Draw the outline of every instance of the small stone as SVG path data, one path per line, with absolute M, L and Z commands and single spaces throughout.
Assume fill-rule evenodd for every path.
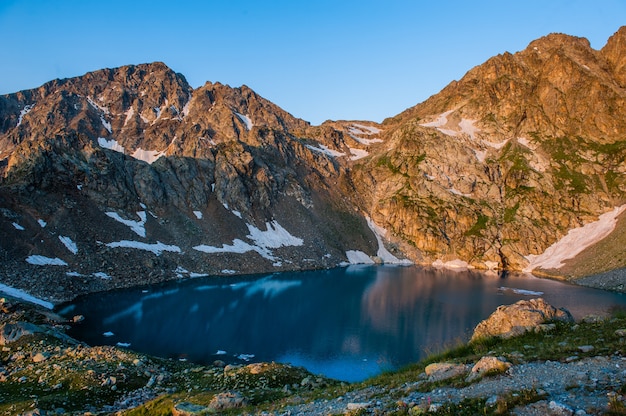
M 102 386 L 111 386 L 116 384 L 116 377 L 112 376 L 109 377 L 108 377 L 102 382 Z
M 34 356 L 33 355 L 32 361 L 35 363 L 43 362 L 49 358 L 49 354 L 47 353 L 40 353 L 42 352 L 38 353 Z
M 579 359 L 579 357 L 575 355 L 574 356 L 570 356 L 565 359 L 565 362 L 569 363 L 575 361 Z
M 590 345 L 582 345 L 584 346 L 579 346 L 578 348 L 581 352 L 586 353 L 593 351 L 595 349 L 594 346 Z
M 487 374 L 492 373 L 502 373 L 508 370 L 511 366 L 511 364 L 496 357 L 486 356 L 480 359 L 472 368 L 470 374 L 467 379 L 469 381 L 473 381 Z
M 556 325 L 551 323 L 549 324 L 540 324 L 536 327 L 535 331 L 538 332 L 550 332 L 556 329 Z
M 236 370 L 241 367 L 238 365 L 229 364 L 224 367 L 224 372 L 228 372 Z
M 370 407 L 370 403 L 349 403 L 346 405 L 346 409 L 349 411 L 357 411 L 363 409 L 368 409 L 366 408 Z
M 589 323 L 598 323 L 603 321 L 604 319 L 602 316 L 590 314 L 582 318 L 582 322 Z
M 485 405 L 489 407 L 493 407 L 496 406 L 499 398 L 497 395 L 493 395 L 488 398 L 485 404 Z
M 626 329 L 619 329 L 615 331 L 614 334 L 619 337 L 626 337 Z
M 425 371 L 429 381 L 433 382 L 445 380 L 456 377 L 465 375 L 467 371 L 467 367 L 463 364 L 445 363 L 433 363 L 426 366 Z
M 554 401 L 550 401 L 548 406 L 550 410 L 552 415 L 559 416 L 571 416 L 574 414 L 574 410 L 568 406 L 562 403 Z

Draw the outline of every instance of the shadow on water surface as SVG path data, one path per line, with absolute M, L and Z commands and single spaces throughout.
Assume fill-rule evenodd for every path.
M 428 352 L 435 351 L 458 340 L 467 340 L 473 328 L 500 305 L 541 296 L 555 306 L 568 308 L 576 318 L 592 313 L 603 313 L 613 306 L 626 305 L 626 298 L 621 295 L 523 275 L 509 274 L 504 276 L 475 272 L 413 267 L 369 266 L 353 266 L 331 270 L 279 273 L 241 278 L 202 278 L 153 287 L 94 294 L 80 298 L 60 310 L 61 315 L 82 314 L 86 319 L 71 330 L 69 334 L 92 345 L 122 343 L 137 351 L 164 357 L 181 358 L 208 364 L 218 359 L 228 362 L 267 361 L 288 362 L 340 380 L 355 381 L 417 361 Z

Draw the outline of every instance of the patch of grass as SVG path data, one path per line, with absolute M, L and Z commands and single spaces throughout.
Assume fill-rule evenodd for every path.
M 465 232 L 465 236 L 482 236 L 482 230 L 484 230 L 487 228 L 487 224 L 490 218 L 488 216 L 481 214 L 480 213 L 476 222 L 469 230 Z
M 385 167 L 390 170 L 393 174 L 397 174 L 401 172 L 400 171 L 399 166 L 395 166 L 389 155 L 385 154 L 386 155 L 383 155 L 377 160 L 376 165 L 378 167 Z
M 445 405 L 431 414 L 438 415 L 453 415 L 457 416 L 472 415 L 503 415 L 508 414 L 515 407 L 536 402 L 545 398 L 545 395 L 541 395 L 534 389 L 529 389 L 516 392 L 511 392 L 504 396 L 499 397 L 497 401 L 492 405 L 488 405 L 486 399 L 482 398 L 466 399 L 457 404 L 449 404 Z
M 509 223 L 513 221 L 520 206 L 520 202 L 517 202 L 513 207 L 509 207 L 505 208 L 503 219 L 504 223 Z

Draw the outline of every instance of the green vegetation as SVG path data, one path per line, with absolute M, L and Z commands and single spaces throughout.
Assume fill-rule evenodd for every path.
M 487 216 L 481 213 L 482 214 L 479 214 L 478 218 L 475 224 L 467 231 L 466 230 L 465 236 L 478 236 L 476 237 L 482 236 L 482 230 L 486 230 L 488 222 L 490 218 Z
M 520 202 L 517 202 L 513 207 L 509 207 L 505 208 L 503 219 L 504 223 L 509 223 L 513 221 L 515 217 L 520 206 Z

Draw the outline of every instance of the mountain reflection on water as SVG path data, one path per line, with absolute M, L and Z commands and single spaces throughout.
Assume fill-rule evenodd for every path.
M 164 357 L 179 358 L 209 364 L 218 359 L 228 362 L 265 361 L 288 362 L 340 380 L 355 381 L 417 361 L 426 354 L 468 339 L 473 328 L 500 305 L 534 297 L 539 294 L 555 306 L 568 308 L 576 318 L 593 313 L 605 313 L 612 307 L 626 305 L 626 298 L 621 295 L 528 276 L 510 274 L 505 277 L 471 271 L 453 271 L 418 267 L 352 266 L 347 268 L 318 271 L 282 273 L 242 278 L 207 278 L 170 283 L 162 286 L 89 295 L 63 307 L 60 313 L 67 315 L 82 314 L 87 318 L 70 331 L 71 335 L 92 345 L 129 343 L 132 350 Z

